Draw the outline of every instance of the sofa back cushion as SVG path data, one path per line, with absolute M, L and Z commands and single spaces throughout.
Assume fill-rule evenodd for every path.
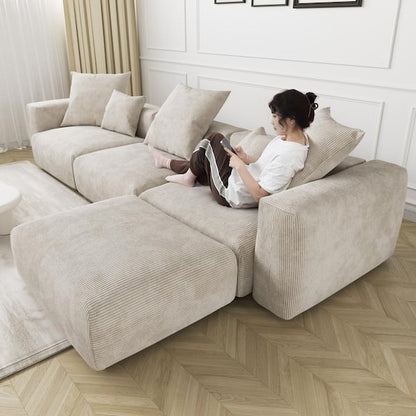
M 137 136 L 144 139 L 156 115 L 159 110 L 159 107 L 148 103 L 145 103 L 143 108 L 140 114 L 140 116 L 136 132 L 136 136 Z
M 70 102 L 61 125 L 62 126 L 87 125 L 92 125 L 101 126 L 105 108 L 114 90 L 117 90 L 126 93 L 131 76 L 130 72 L 119 74 L 94 74 L 71 72 L 72 77 L 70 93 Z
M 358 144 L 364 135 L 362 130 L 345 126 L 337 122 L 331 117 L 330 108 L 328 107 L 317 112 L 315 120 L 306 131 L 309 138 L 309 150 L 304 169 L 295 174 L 288 188 L 296 186 L 322 178 L 346 158 L 349 154 Z
M 248 155 L 253 158 L 258 159 L 262 153 L 265 148 L 275 136 L 271 135 L 267 135 L 263 127 L 259 127 L 245 135 L 243 139 L 238 143 Z
M 197 144 L 201 140 L 208 129 L 210 124 L 221 108 L 231 91 L 216 91 L 197 89 L 179 84 L 168 97 L 161 107 L 149 129 L 145 138 L 145 143 L 179 157 L 189 159 Z
M 205 132 L 205 136 L 210 134 L 213 133 L 220 133 L 225 136 L 228 140 L 231 140 L 232 135 L 238 132 L 245 131 L 247 131 L 240 127 L 239 127 L 226 123 L 214 120 L 213 120 L 210 125 L 206 133 Z

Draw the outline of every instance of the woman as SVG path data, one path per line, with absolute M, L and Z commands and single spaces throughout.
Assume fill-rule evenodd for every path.
M 159 168 L 167 168 L 172 170 L 177 174 L 166 177 L 167 181 L 193 186 L 196 180 L 204 185 L 209 185 L 214 197 L 219 204 L 236 208 L 245 208 L 256 207 L 262 197 L 287 189 L 293 176 L 299 171 L 303 169 L 309 148 L 308 138 L 304 131 L 314 119 L 315 109 L 319 106 L 315 103 L 316 95 L 311 92 L 304 94 L 294 89 L 281 92 L 275 95 L 269 105 L 272 115 L 272 124 L 277 135 L 266 147 L 260 157 L 256 160 L 245 153 L 241 146 L 235 146 L 236 154 L 225 148 L 220 143 L 224 136 L 219 133 L 214 133 L 208 136 L 201 141 L 192 155 L 190 161 L 168 159 L 153 148 L 149 147 L 155 159 L 155 165 Z

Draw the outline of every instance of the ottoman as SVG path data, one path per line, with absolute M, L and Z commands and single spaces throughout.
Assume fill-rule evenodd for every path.
M 15 223 L 14 224 L 13 210 L 18 204 L 21 200 L 22 197 L 20 191 L 16 188 L 0 182 L 0 235 L 8 235 L 11 231 Z
M 12 231 L 11 242 L 17 268 L 29 287 L 39 298 L 65 332 L 68 340 L 83 358 L 93 369 L 101 370 L 143 349 L 200 319 L 231 302 L 235 298 L 237 269 L 235 254 L 229 248 L 196 231 L 134 196 L 124 196 L 77 208 L 20 225 Z

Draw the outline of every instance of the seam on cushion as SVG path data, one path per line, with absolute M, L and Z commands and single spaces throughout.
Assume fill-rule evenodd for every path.
M 267 201 L 268 197 L 264 198 L 262 198 L 262 204 L 266 204 L 269 206 L 277 209 L 283 213 L 294 216 L 298 215 L 297 214 L 296 212 L 291 211 L 281 208 L 278 204 L 272 203 L 277 201 L 277 200 L 273 198 L 269 203 L 268 199 Z M 258 231 L 258 221 L 257 223 L 257 233 Z M 278 192 L 277 194 L 273 194 L 275 195 L 279 194 Z M 259 209 L 260 211 L 260 207 L 259 205 Z

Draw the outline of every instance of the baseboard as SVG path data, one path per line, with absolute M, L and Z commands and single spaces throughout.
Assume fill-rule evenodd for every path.
M 416 222 L 416 205 L 408 203 L 406 203 L 403 217 L 405 219 L 414 222 Z

